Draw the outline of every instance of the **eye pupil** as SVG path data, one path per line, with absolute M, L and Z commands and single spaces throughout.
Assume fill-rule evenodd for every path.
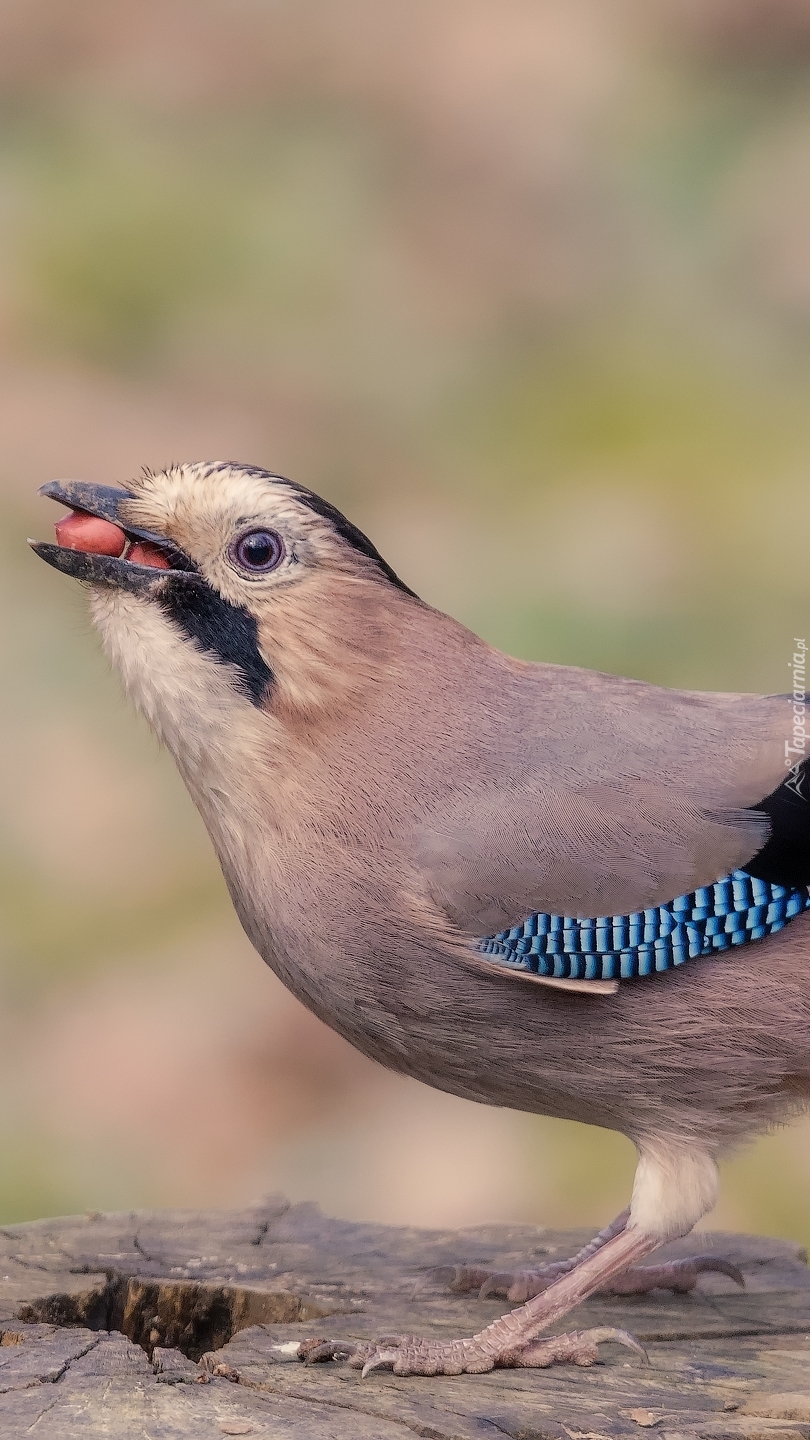
M 276 551 L 270 535 L 257 534 L 246 538 L 242 542 L 240 548 L 240 558 L 252 566 L 263 568 Z
M 281 537 L 273 530 L 257 529 L 248 532 L 235 540 L 231 548 L 231 556 L 240 568 L 258 573 L 266 573 L 274 569 L 280 562 L 284 555 L 284 546 Z

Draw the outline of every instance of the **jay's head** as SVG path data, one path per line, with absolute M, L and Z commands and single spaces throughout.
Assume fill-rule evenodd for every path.
M 72 513 L 57 524 L 57 545 L 31 542 L 41 558 L 90 587 L 92 612 L 106 648 L 132 696 L 161 736 L 171 744 L 173 730 L 199 722 L 228 723 L 240 712 L 246 719 L 251 709 L 308 722 L 361 690 L 373 671 L 385 663 L 405 608 L 416 601 L 366 537 L 337 510 L 308 490 L 258 468 L 227 463 L 197 463 L 144 473 L 127 491 L 70 481 L 47 484 L 40 492 L 69 506 Z

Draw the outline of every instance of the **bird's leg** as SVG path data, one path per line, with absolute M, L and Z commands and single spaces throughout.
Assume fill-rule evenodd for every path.
M 594 1363 L 600 1341 L 610 1339 L 641 1349 L 627 1332 L 596 1330 L 540 1339 L 541 1333 L 590 1296 L 607 1288 L 667 1240 L 688 1234 L 698 1219 L 711 1208 L 716 1197 L 717 1171 L 712 1155 L 702 1147 L 667 1137 L 650 1137 L 640 1149 L 629 1219 L 626 1213 L 578 1254 L 572 1267 L 564 1270 L 541 1292 L 473 1336 L 445 1342 L 404 1335 L 353 1345 L 309 1341 L 300 1346 L 299 1358 L 310 1361 L 345 1356 L 354 1368 L 362 1368 L 363 1376 L 376 1369 L 390 1369 L 399 1375 L 452 1375 L 487 1372 L 497 1366 L 542 1367 L 563 1359 L 586 1365 Z
M 298 1356 L 308 1362 L 341 1356 L 347 1357 L 352 1368 L 361 1368 L 364 1376 L 376 1369 L 390 1369 L 399 1375 L 452 1375 L 487 1372 L 498 1366 L 539 1368 L 563 1359 L 588 1366 L 596 1360 L 598 1341 L 610 1338 L 642 1350 L 633 1337 L 622 1331 L 577 1332 L 569 1336 L 551 1336 L 537 1344 L 542 1331 L 660 1245 L 661 1239 L 630 1225 L 625 1226 L 589 1254 L 576 1267 L 560 1276 L 543 1292 L 470 1337 L 449 1341 L 433 1340 L 407 1335 L 350 1345 L 304 1342 Z
M 556 1279 L 572 1270 L 626 1227 L 630 1214 L 629 1206 L 614 1221 L 571 1257 L 534 1267 L 512 1271 L 492 1271 L 485 1268 L 456 1266 L 450 1278 L 450 1288 L 454 1293 L 478 1292 L 479 1299 L 500 1294 L 513 1303 L 521 1303 L 547 1290 Z M 710 1272 L 725 1274 L 741 1287 L 745 1284 L 738 1268 L 722 1258 L 705 1255 L 679 1259 L 656 1265 L 630 1268 L 601 1289 L 601 1294 L 640 1295 L 657 1288 L 668 1289 L 676 1293 L 687 1293 L 694 1288 L 700 1274 Z

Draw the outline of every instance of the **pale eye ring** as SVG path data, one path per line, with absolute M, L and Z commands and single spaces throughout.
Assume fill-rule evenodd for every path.
M 282 538 L 276 531 L 263 527 L 255 527 L 236 537 L 229 547 L 229 558 L 234 565 L 244 572 L 255 575 L 268 574 L 280 564 L 285 555 L 285 546 Z

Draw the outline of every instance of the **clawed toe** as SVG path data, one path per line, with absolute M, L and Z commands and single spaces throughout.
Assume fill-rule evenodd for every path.
M 738 1267 L 720 1257 L 698 1256 L 656 1265 L 631 1268 L 597 1293 L 623 1296 L 640 1295 L 659 1288 L 683 1294 L 693 1290 L 700 1274 L 713 1272 L 726 1275 L 740 1287 L 745 1288 L 744 1278 Z M 493 1295 L 505 1297 L 513 1304 L 521 1304 L 545 1291 L 557 1279 L 564 1266 L 558 1262 L 534 1270 L 494 1271 L 471 1267 L 457 1267 L 451 1272 L 445 1271 L 443 1278 L 449 1274 L 449 1287 L 455 1294 L 476 1291 L 481 1300 Z
M 380 1346 L 374 1348 L 371 1353 L 362 1365 L 361 1378 L 365 1379 L 369 1374 L 377 1370 L 389 1370 L 407 1375 L 413 1373 L 407 1368 L 403 1368 L 403 1355 L 399 1346 Z M 354 1368 L 360 1368 L 357 1364 Z
M 485 1277 L 478 1290 L 478 1298 L 483 1299 L 493 1296 L 504 1296 L 513 1304 L 521 1304 L 546 1290 L 557 1277 L 556 1272 L 544 1269 L 535 1271 L 523 1270 L 515 1272 L 494 1272 Z
M 520 1350 L 500 1357 L 497 1364 L 514 1368 L 544 1368 L 557 1363 L 572 1363 L 586 1368 L 598 1362 L 598 1347 L 601 1343 L 610 1342 L 618 1343 L 637 1352 L 646 1364 L 650 1362 L 645 1348 L 629 1332 L 611 1327 L 596 1327 L 591 1329 L 553 1336 L 534 1342 Z
M 481 1300 L 490 1296 L 503 1296 L 515 1304 L 520 1304 L 547 1289 L 565 1268 L 562 1263 L 547 1265 L 535 1270 L 493 1271 L 486 1268 L 457 1266 L 452 1270 L 435 1271 L 436 1277 L 447 1281 L 449 1289 L 454 1293 L 469 1293 L 475 1291 Z
M 741 1288 L 745 1288 L 745 1280 L 739 1268 L 722 1258 L 709 1256 L 697 1256 L 669 1262 L 654 1266 L 645 1266 L 631 1269 L 616 1277 L 602 1293 L 625 1296 L 645 1294 L 656 1288 L 667 1289 L 683 1295 L 694 1289 L 700 1273 L 719 1273 L 727 1276 Z
M 464 1340 L 446 1342 L 425 1340 L 412 1334 L 395 1337 L 384 1337 L 375 1342 L 359 1344 L 348 1362 L 352 1368 L 361 1369 L 363 1379 L 376 1370 L 390 1370 L 398 1376 L 419 1376 L 458 1375 L 469 1369 L 486 1370 L 492 1368 L 494 1363 L 490 1358 L 466 1352 L 476 1349 L 472 1342 Z

